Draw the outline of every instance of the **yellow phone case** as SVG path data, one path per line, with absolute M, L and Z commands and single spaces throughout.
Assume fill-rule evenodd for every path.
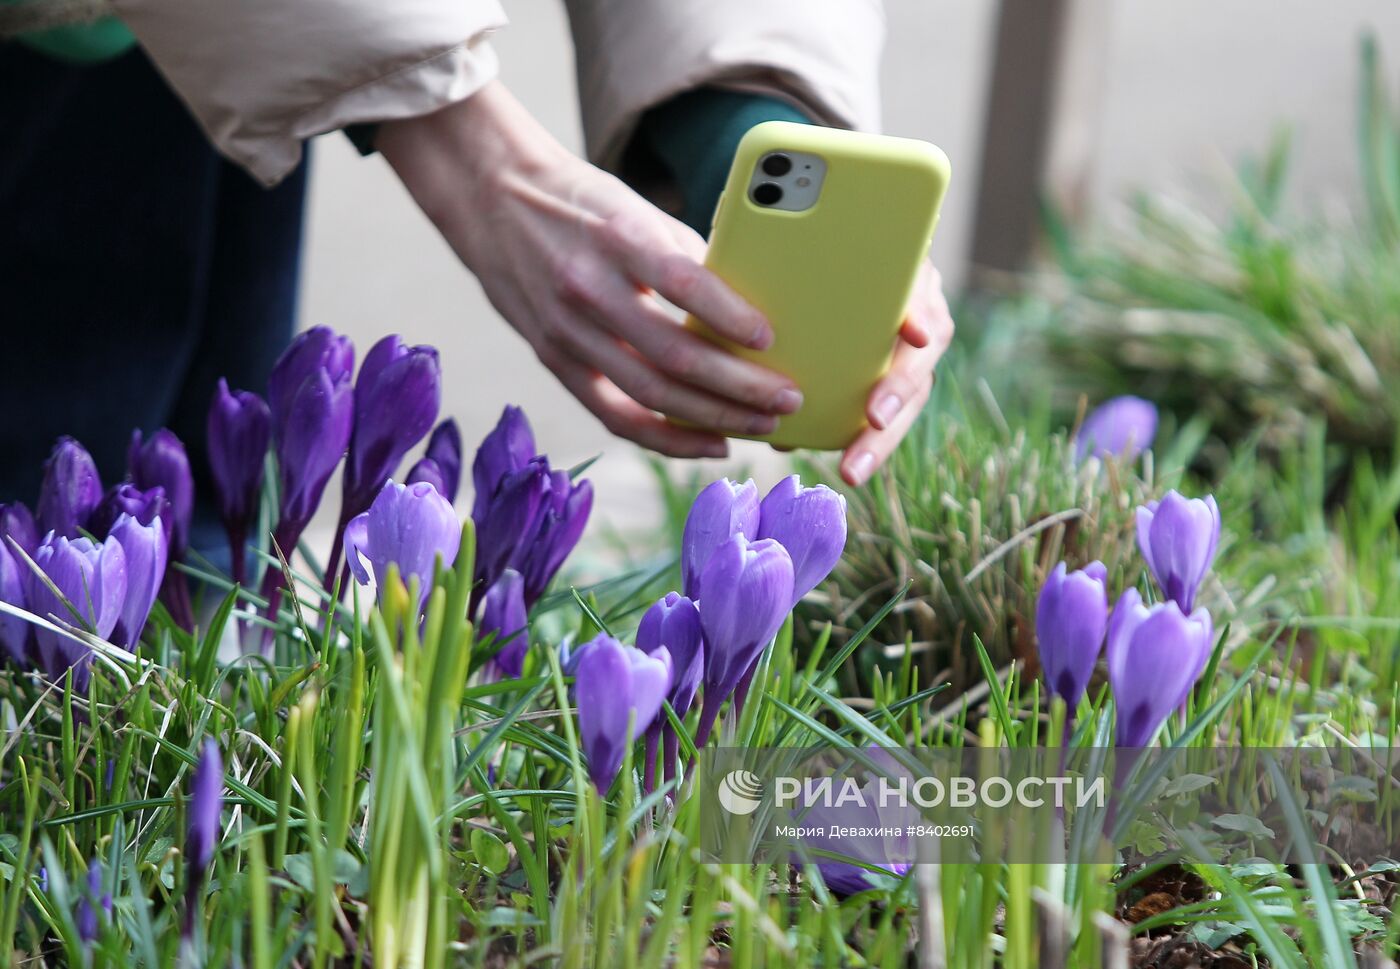
M 768 122 L 753 127 L 741 141 L 716 212 L 706 265 L 769 318 L 776 335 L 770 348 L 759 352 L 720 338 L 692 316 L 685 324 L 739 355 L 792 377 L 805 397 L 800 412 L 782 419 L 775 433 L 755 438 L 784 448 L 842 449 L 866 426 L 865 407 L 870 390 L 887 369 L 922 260 L 927 252 L 951 172 L 943 151 L 926 142 L 785 122 Z M 759 160 L 776 151 L 816 154 L 827 163 L 817 203 L 804 211 L 779 210 L 758 205 L 749 195 L 749 182 Z

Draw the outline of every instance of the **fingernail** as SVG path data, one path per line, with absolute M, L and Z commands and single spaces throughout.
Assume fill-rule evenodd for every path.
M 777 429 L 778 422 L 777 418 L 766 415 L 761 415 L 750 418 L 748 425 L 747 433 L 758 435 L 765 435 L 771 433 Z
M 857 484 L 863 484 L 874 470 L 875 456 L 871 451 L 862 451 L 852 461 L 850 467 L 851 473 Z
M 791 414 L 799 410 L 803 403 L 804 398 L 801 392 L 793 388 L 784 388 L 774 395 L 771 409 L 781 414 Z
M 876 417 L 884 427 L 892 423 L 899 413 L 903 405 L 902 399 L 897 394 L 888 394 L 877 403 L 874 409 Z
M 773 343 L 773 334 L 771 328 L 766 323 L 760 325 L 751 337 L 747 343 L 750 348 L 758 350 L 763 350 L 768 348 Z

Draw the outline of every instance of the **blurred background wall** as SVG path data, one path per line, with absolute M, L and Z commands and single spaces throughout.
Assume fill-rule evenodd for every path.
M 1083 177 L 1087 218 L 1103 220 L 1131 189 L 1147 187 L 1209 197 L 1228 164 L 1263 150 L 1280 126 L 1291 126 L 1296 146 L 1291 190 L 1305 209 L 1326 210 L 1356 193 L 1354 111 L 1359 35 L 1372 28 L 1393 60 L 1400 56 L 1400 4 L 1392 0 L 1182 0 L 1130 3 L 1082 2 L 1076 15 L 1095 18 L 1081 34 L 1080 92 L 1056 123 L 1073 126 L 1074 177 Z M 351 335 L 362 350 L 389 331 L 441 348 L 446 378 L 444 412 L 456 417 L 470 447 L 491 427 L 507 401 L 526 408 L 542 448 L 563 465 L 602 453 L 593 469 L 602 520 L 630 530 L 656 521 L 655 488 L 638 449 L 611 438 L 554 380 L 492 308 L 379 158 L 359 158 L 341 136 L 321 138 L 315 147 L 302 324 L 325 323 Z M 889 30 L 883 77 L 886 132 L 936 141 L 953 160 L 954 178 L 934 252 L 952 291 L 966 280 L 998 10 L 990 0 L 886 0 Z M 548 0 L 506 0 L 513 24 L 496 38 L 505 82 L 559 139 L 577 151 L 581 146 L 570 43 L 562 5 Z M 739 445 L 726 469 L 744 463 L 770 481 L 782 467 L 764 447 Z

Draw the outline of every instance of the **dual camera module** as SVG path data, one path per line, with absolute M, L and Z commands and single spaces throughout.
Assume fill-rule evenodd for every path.
M 766 156 L 759 165 L 764 174 L 773 178 L 779 178 L 788 174 L 792 169 L 793 163 L 788 155 L 778 152 Z M 752 194 L 754 201 L 761 205 L 770 206 L 778 203 L 783 198 L 783 187 L 772 181 L 764 181 L 755 186 Z
M 816 203 L 827 166 L 821 156 L 804 152 L 781 150 L 766 152 L 758 159 L 750 179 L 749 196 L 754 204 L 763 208 L 799 212 L 810 208 Z

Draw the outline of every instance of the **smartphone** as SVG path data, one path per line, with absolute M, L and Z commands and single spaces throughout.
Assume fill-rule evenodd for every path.
M 949 160 L 937 146 L 921 141 L 777 121 L 757 125 L 742 138 L 715 214 L 706 265 L 770 319 L 776 339 L 762 352 L 724 340 L 692 316 L 685 325 L 733 352 L 793 378 L 805 398 L 798 413 L 782 418 L 775 432 L 755 438 L 783 448 L 844 449 L 866 426 L 865 409 L 868 395 L 889 366 L 922 260 L 927 255 L 950 174 Z

